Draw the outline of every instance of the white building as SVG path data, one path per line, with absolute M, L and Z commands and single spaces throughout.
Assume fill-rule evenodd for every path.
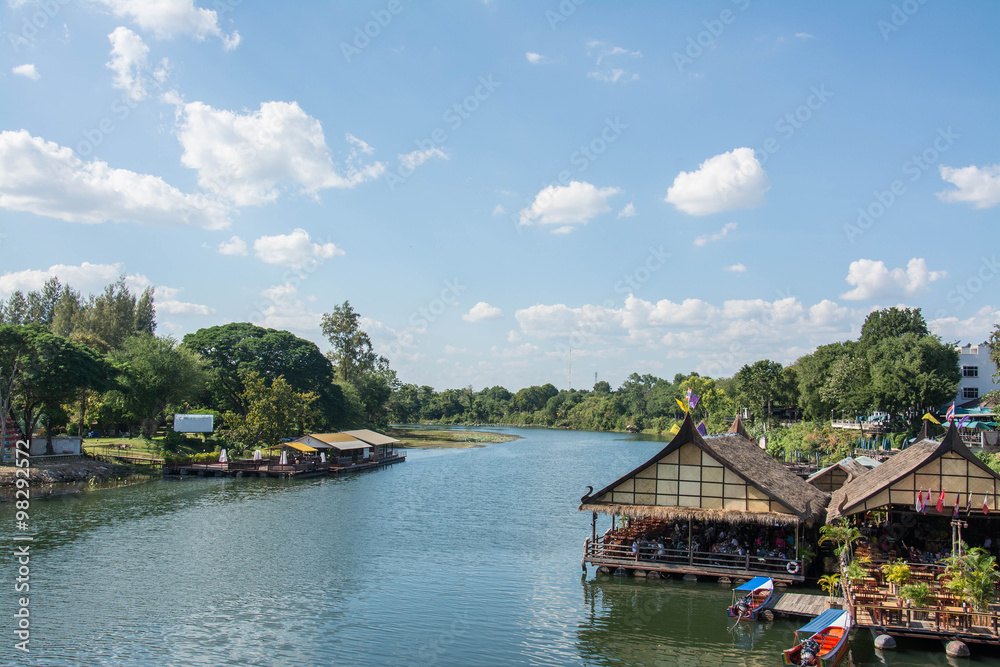
M 978 345 L 967 345 L 955 348 L 959 355 L 959 364 L 961 371 L 961 378 L 955 401 L 956 405 L 961 406 L 977 400 L 992 391 L 1000 389 L 1000 384 L 993 380 L 998 369 L 990 357 L 990 348 L 988 344 L 983 343 Z

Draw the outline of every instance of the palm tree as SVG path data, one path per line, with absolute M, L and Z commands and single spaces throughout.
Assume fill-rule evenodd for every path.
M 979 546 L 968 550 L 964 555 L 953 555 L 947 559 L 948 565 L 944 576 L 952 576 L 946 585 L 949 589 L 968 603 L 977 611 L 985 611 L 989 603 L 996 599 L 995 584 L 1000 578 L 1000 574 L 997 570 L 996 559 Z

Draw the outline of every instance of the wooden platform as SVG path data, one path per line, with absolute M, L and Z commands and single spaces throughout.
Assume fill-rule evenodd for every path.
M 772 607 L 772 611 L 776 614 L 791 616 L 812 618 L 821 615 L 827 608 L 827 602 L 831 599 L 826 596 L 795 593 L 779 593 L 780 597 Z M 843 598 L 834 598 L 834 602 L 843 605 Z

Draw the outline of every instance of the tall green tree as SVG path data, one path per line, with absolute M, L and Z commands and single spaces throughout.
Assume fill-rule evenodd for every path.
M 760 360 L 751 365 L 744 365 L 735 375 L 737 390 L 740 398 L 751 410 L 756 416 L 771 418 L 773 404 L 784 391 L 783 367 L 780 363 L 769 360 Z
M 126 339 L 121 348 L 111 354 L 110 361 L 117 369 L 118 388 L 115 393 L 117 399 L 133 419 L 141 424 L 141 432 L 146 437 L 151 437 L 156 433 L 157 417 L 167 409 L 168 405 L 182 403 L 195 397 L 205 384 L 206 374 L 201 361 L 190 349 L 178 346 L 173 339 L 146 334 Z
M 898 336 L 883 339 L 869 349 L 867 355 L 871 376 L 871 384 L 875 407 L 893 415 L 908 414 L 913 417 L 939 407 L 954 397 L 961 378 L 961 373 L 958 366 L 959 356 L 953 345 L 945 345 L 936 336 L 906 333 Z
M 906 334 L 913 334 L 919 337 L 927 336 L 930 332 L 919 308 L 905 308 L 891 307 L 891 308 L 874 311 L 868 315 L 861 329 L 859 341 L 863 347 L 867 348 L 875 346 L 884 339 L 901 337 Z
M 235 449 L 242 450 L 278 445 L 282 438 L 300 436 L 303 432 L 311 404 L 317 398 L 312 392 L 298 392 L 281 376 L 268 380 L 255 371 L 250 371 L 244 378 L 245 387 L 241 395 L 241 403 L 247 406 L 246 414 L 227 412 L 223 418 L 227 438 L 239 444 Z

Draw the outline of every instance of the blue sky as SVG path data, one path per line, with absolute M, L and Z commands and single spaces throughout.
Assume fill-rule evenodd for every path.
M 990 2 L 635 2 L 270 3 L 114 0 L 7 0 L 0 19 L 0 297 L 38 287 L 52 274 L 88 294 L 124 273 L 134 287 L 156 286 L 159 333 L 178 337 L 206 326 L 242 320 L 290 330 L 327 348 L 318 327 L 321 315 L 348 299 L 403 381 L 445 387 L 537 384 L 590 388 L 595 374 L 616 386 L 633 371 L 668 377 L 693 370 L 720 378 L 761 357 L 789 363 L 819 345 L 854 337 L 870 310 L 895 305 L 922 307 L 933 331 L 949 341 L 982 342 L 1000 319 L 994 244 L 1000 199 L 998 4 Z

